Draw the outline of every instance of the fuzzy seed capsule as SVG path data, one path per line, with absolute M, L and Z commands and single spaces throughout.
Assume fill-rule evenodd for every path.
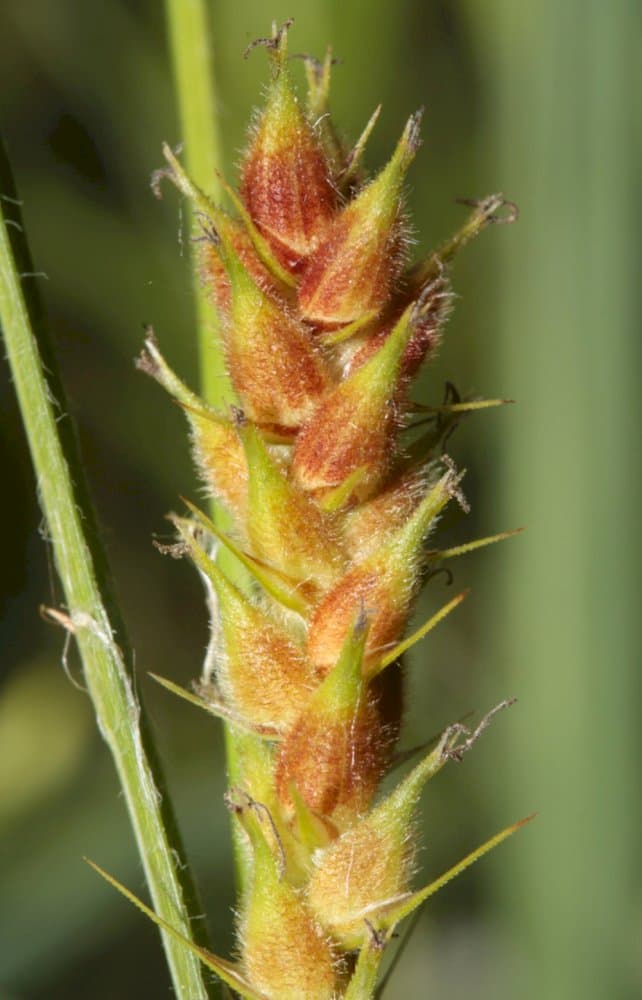
M 239 933 L 242 967 L 252 986 L 269 1000 L 332 1000 L 336 995 L 335 959 L 330 943 L 297 891 L 283 877 L 283 864 L 277 860 L 282 849 L 266 809 L 241 793 L 229 793 L 228 806 L 239 819 L 251 842 L 253 857 L 253 870 L 250 887 L 241 907 Z
M 390 162 L 334 219 L 325 237 L 304 267 L 299 288 L 299 302 L 302 314 L 307 319 L 319 325 L 333 327 L 356 322 L 369 315 L 376 316 L 385 304 L 391 288 L 403 267 L 403 229 L 401 221 L 401 195 L 403 179 L 419 145 L 418 132 L 420 115 L 415 115 L 409 121 Z
M 414 329 L 414 307 L 410 306 L 404 313 L 388 338 L 375 355 L 351 376 L 346 379 L 327 396 L 297 437 L 292 464 L 292 477 L 302 489 L 320 496 L 359 473 L 353 492 L 359 500 L 364 500 L 380 485 L 390 464 L 394 437 L 400 422 L 399 408 L 392 398 L 398 378 L 402 355 Z
M 406 522 L 425 494 L 426 490 L 426 474 L 422 471 L 413 470 L 396 477 L 370 500 L 345 513 L 343 524 L 343 539 L 348 550 L 354 559 L 361 559 L 376 552 L 378 548 L 388 540 L 391 532 L 400 529 Z
M 225 325 L 225 337 L 228 368 L 230 376 L 248 417 L 260 424 L 295 429 L 312 413 L 316 404 L 331 386 L 330 375 L 318 345 L 314 344 L 308 331 L 277 298 L 264 292 L 253 279 L 232 246 L 221 240 L 219 250 L 230 284 L 229 320 Z
M 347 949 L 362 947 L 371 932 L 366 921 L 376 928 L 378 912 L 407 893 L 414 870 L 417 840 L 413 822 L 413 815 L 423 785 L 445 762 L 443 740 L 438 746 L 420 763 L 393 793 L 319 854 L 309 887 L 308 897 L 310 905 L 323 926 Z
M 255 726 L 270 725 L 277 730 L 287 728 L 299 715 L 318 682 L 301 649 L 284 629 L 253 604 L 232 584 L 218 567 L 190 537 L 184 534 L 184 538 L 196 563 L 211 582 L 217 597 L 221 646 L 217 672 L 217 682 L 231 704 L 248 723 Z
M 370 628 L 364 654 L 364 663 L 368 668 L 378 651 L 397 641 L 404 628 L 419 581 L 421 566 L 420 551 L 424 536 L 452 495 L 454 476 L 448 471 L 427 493 L 407 523 L 393 531 L 378 550 L 350 568 L 327 594 L 313 612 L 308 630 L 307 655 L 316 668 L 325 673 L 331 669 L 340 651 L 355 614 L 360 607 L 366 608 L 370 616 Z
M 233 517 L 236 529 L 245 538 L 247 517 L 248 473 L 244 450 L 235 427 L 231 422 L 210 411 L 187 409 L 187 413 L 192 429 L 193 451 L 195 461 L 204 482 L 214 496 L 221 500 Z
M 277 794 L 286 812 L 294 809 L 292 793 L 293 787 L 309 809 L 321 816 L 330 818 L 341 827 L 368 806 L 387 761 L 389 742 L 374 700 L 370 694 L 363 676 L 362 661 L 367 635 L 367 624 L 364 617 L 359 616 L 345 641 L 336 665 L 317 689 L 299 719 L 285 737 L 279 749 L 276 767 Z

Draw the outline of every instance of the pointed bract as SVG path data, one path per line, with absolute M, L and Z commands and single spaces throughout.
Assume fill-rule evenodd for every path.
M 299 302 L 302 314 L 307 319 L 322 326 L 331 327 L 351 323 L 369 313 L 377 314 L 384 306 L 391 288 L 403 266 L 403 228 L 401 218 L 401 194 L 404 177 L 419 145 L 418 132 L 420 116 L 415 114 L 409 121 L 392 158 L 384 170 L 355 197 L 332 222 L 325 237 L 305 265 L 299 288 Z
M 336 538 L 329 516 L 324 514 L 313 501 L 294 484 L 289 481 L 269 454 L 258 430 L 247 422 L 240 428 L 249 470 L 248 505 L 248 532 L 256 555 L 288 575 L 300 581 L 304 591 L 328 587 L 337 576 L 345 564 L 345 557 Z
M 198 468 L 210 492 L 223 502 L 235 519 L 235 526 L 243 535 L 245 527 L 247 504 L 247 468 L 244 451 L 235 426 L 210 407 L 186 386 L 170 368 L 160 351 L 152 329 L 148 326 L 144 349 L 136 360 L 137 367 L 151 376 L 169 392 L 184 410 L 192 431 L 193 453 Z
M 216 231 L 206 235 L 201 253 L 201 273 L 204 283 L 211 288 L 215 305 L 223 321 L 230 321 L 231 295 L 231 280 L 220 253 L 220 242 L 224 241 L 233 251 L 257 286 L 267 293 L 278 294 L 281 287 L 272 274 L 258 256 L 250 236 L 242 222 L 221 211 L 212 221 Z

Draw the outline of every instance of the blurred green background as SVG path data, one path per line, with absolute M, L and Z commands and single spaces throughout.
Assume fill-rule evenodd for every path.
M 525 4 L 511 0 L 369 0 L 290 3 L 212 0 L 220 121 L 230 178 L 267 72 L 262 52 L 242 61 L 245 44 L 268 31 L 270 18 L 296 17 L 291 50 L 322 54 L 328 41 L 344 62 L 335 71 L 333 109 L 346 134 L 355 137 L 379 100 L 385 108 L 368 150 L 371 168 L 384 161 L 409 112 L 425 103 L 424 145 L 412 171 L 409 198 L 421 253 L 447 235 L 464 217 L 454 200 L 501 190 L 521 205 L 519 225 L 486 231 L 456 265 L 457 308 L 438 361 L 426 374 L 418 398 L 437 402 L 447 377 L 462 390 L 515 398 L 516 406 L 475 416 L 453 438 L 449 451 L 468 470 L 466 488 L 474 513 L 447 528 L 447 537 L 460 540 L 526 523 L 527 534 L 456 564 L 457 586 L 472 585 L 473 595 L 417 652 L 411 665 L 405 745 L 413 745 L 472 708 L 480 712 L 508 694 L 519 698 L 460 766 L 453 765 L 429 786 L 424 797 L 425 871 L 437 874 L 498 828 L 537 809 L 538 821 L 433 899 L 386 996 L 546 1000 L 628 1000 L 642 991 L 639 768 L 640 438 L 640 109 L 642 8 L 632 0 Z M 160 557 L 151 536 L 169 534 L 163 514 L 198 491 L 188 459 L 181 414 L 132 364 L 145 322 L 153 322 L 167 358 L 194 385 L 197 377 L 186 227 L 176 197 L 155 202 L 148 187 L 163 140 L 180 141 L 161 1 L 90 3 L 73 0 L 5 1 L 0 11 L 0 122 L 9 146 L 33 251 L 65 381 L 137 658 L 141 690 L 152 715 L 191 860 L 197 872 L 217 951 L 231 948 L 231 854 L 221 798 L 225 783 L 220 727 L 151 685 L 148 669 L 186 683 L 198 673 L 208 630 L 198 581 L 190 566 Z M 0 995 L 4 998 L 135 998 L 167 995 L 168 982 L 155 929 L 81 863 L 87 854 L 140 893 L 142 876 L 108 754 L 96 732 L 75 653 L 38 614 L 39 605 L 61 603 L 7 370 L 0 381 L 3 522 L 0 723 Z M 423 609 L 444 601 L 443 580 L 430 584 Z

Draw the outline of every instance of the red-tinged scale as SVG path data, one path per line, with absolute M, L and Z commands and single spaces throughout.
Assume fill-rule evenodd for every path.
M 292 271 L 298 271 L 306 258 L 319 243 L 336 209 L 337 195 L 331 181 L 329 165 L 321 145 L 300 107 L 293 90 L 287 63 L 287 33 L 283 31 L 270 50 L 273 77 L 268 89 L 266 105 L 254 127 L 250 144 L 243 161 L 241 177 L 241 196 L 255 223 L 268 240 L 280 261 Z

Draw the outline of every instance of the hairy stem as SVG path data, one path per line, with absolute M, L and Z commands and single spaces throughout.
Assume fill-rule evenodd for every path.
M 134 688 L 131 656 L 120 615 L 110 592 L 105 556 L 96 532 L 81 465 L 45 333 L 22 228 L 18 202 L 4 149 L 0 142 L 0 317 L 8 358 L 34 464 L 41 506 L 44 512 L 67 605 L 65 613 L 54 612 L 56 619 L 75 635 L 82 659 L 85 678 L 100 730 L 113 755 L 155 909 L 169 923 L 192 939 L 187 907 L 197 905 L 158 763 Z M 163 932 L 163 942 L 176 994 L 182 1000 L 207 998 L 198 960 L 184 947 Z

